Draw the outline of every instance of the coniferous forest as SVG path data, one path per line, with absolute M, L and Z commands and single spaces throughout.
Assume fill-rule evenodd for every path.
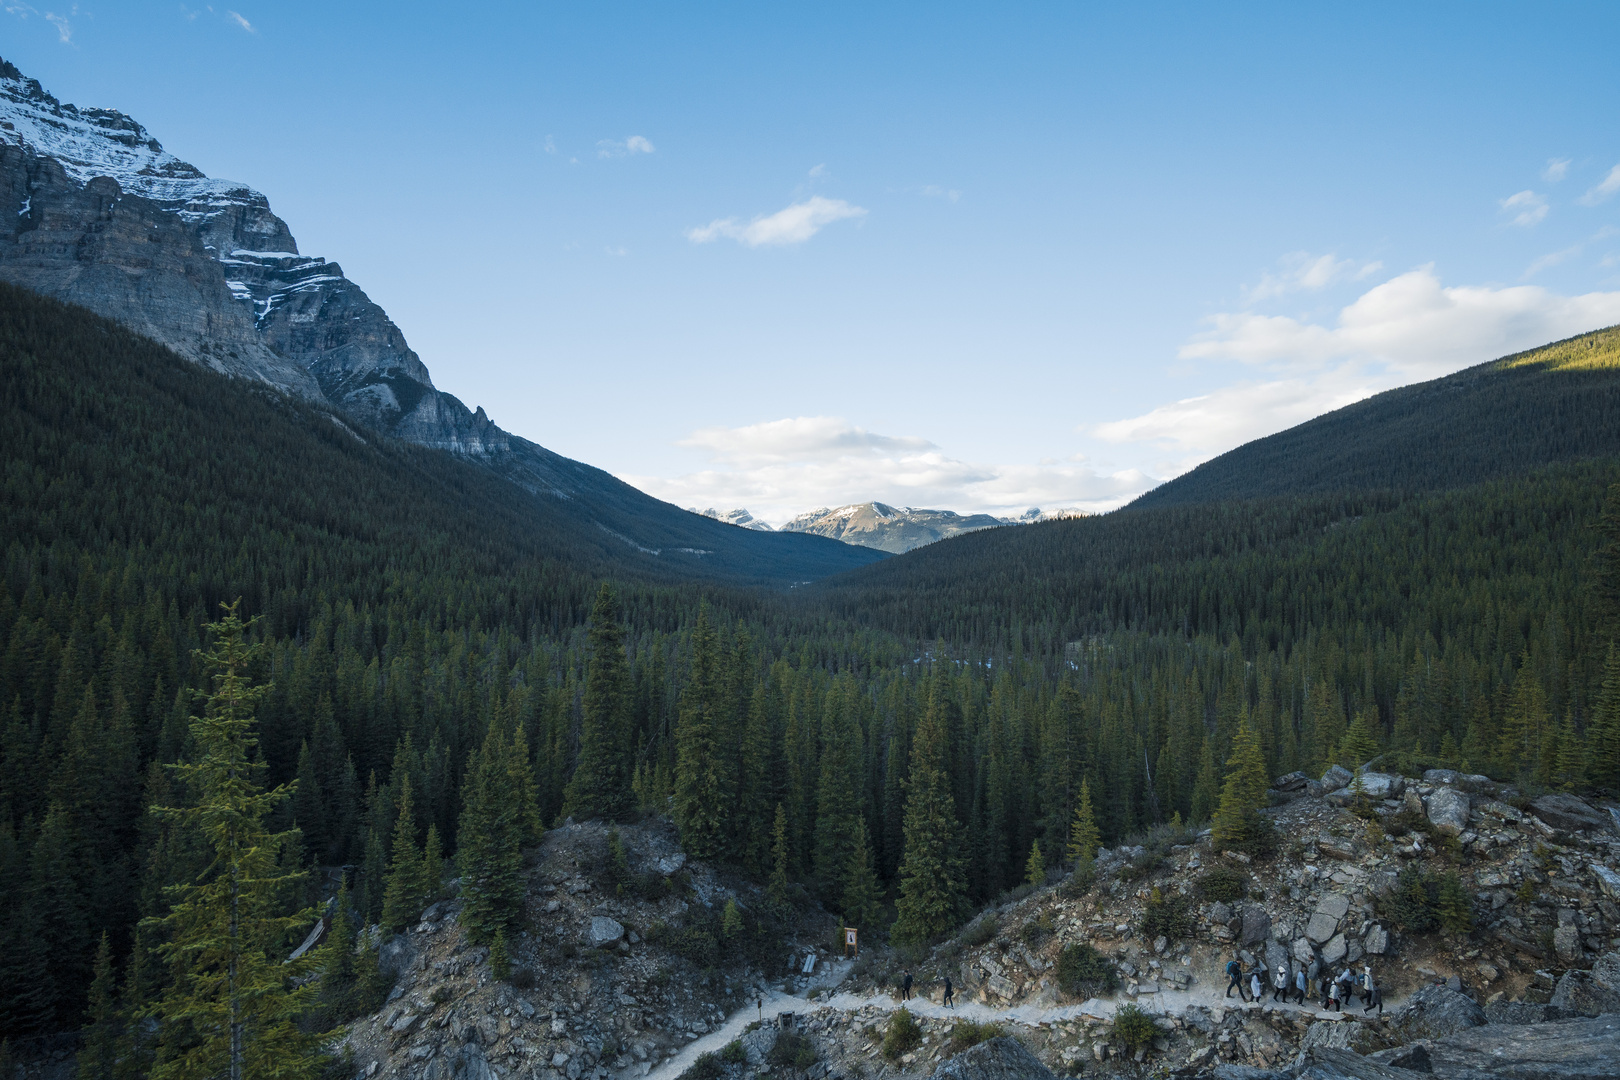
M 1039 868 L 1167 822 L 1203 823 L 1260 768 L 1271 776 L 1384 755 L 1396 767 L 1453 766 L 1548 790 L 1620 789 L 1620 458 L 1570 427 L 1571 452 L 1447 484 L 1309 491 L 1125 509 L 1106 516 L 979 532 L 795 590 L 685 578 L 624 560 L 589 531 L 552 523 L 530 497 L 472 464 L 335 425 L 327 415 L 191 366 L 156 345 L 79 310 L 6 288 L 0 296 L 0 901 L 0 1029 L 17 1038 L 84 1029 L 84 1075 L 208 1075 L 212 970 L 256 980 L 256 1030 L 279 1033 L 288 1056 L 317 1055 L 308 1033 L 356 1014 L 376 991 L 351 948 L 317 957 L 328 977 L 294 984 L 262 961 L 299 945 L 335 867 L 351 867 L 332 938 L 353 945 L 350 906 L 368 923 L 403 926 L 453 866 L 473 938 L 499 946 L 519 907 L 522 847 L 560 818 L 672 813 L 688 854 L 728 864 L 763 884 L 801 883 L 827 907 L 913 943 L 939 936 Z M 260 912 L 254 941 L 237 940 L 212 922 L 213 897 L 227 885 Z M 1552 373 L 1502 383 L 1522 417 L 1561 389 Z M 1620 386 L 1620 369 L 1586 367 L 1581 379 Z

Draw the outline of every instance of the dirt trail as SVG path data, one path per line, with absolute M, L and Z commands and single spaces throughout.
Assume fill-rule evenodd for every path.
M 762 1007 L 753 1004 L 732 1014 L 720 1028 L 701 1037 L 647 1073 L 644 1080 L 675 1080 L 704 1053 L 717 1051 L 744 1033 L 748 1025 L 758 1019 L 773 1020 L 784 1013 L 807 1013 L 824 1007 L 853 1012 L 869 1006 L 892 1012 L 903 1003 L 889 993 L 864 996 L 851 993 L 836 993 L 826 1000 L 812 1000 L 812 996 L 842 984 L 853 965 L 847 961 L 835 961 L 811 984 L 806 997 L 775 992 L 765 998 Z M 1003 1021 L 1032 1026 L 1086 1017 L 1109 1019 L 1121 1002 L 1092 998 L 1080 1003 L 1057 1006 L 1027 1004 L 997 1009 L 979 1002 L 967 1002 L 950 1010 L 937 1002 L 916 996 L 904 1005 L 915 1015 L 936 1018 L 960 1017 L 977 1021 Z M 1139 998 L 1137 1003 L 1150 1013 L 1179 1016 L 1194 1006 L 1256 1012 L 1282 1011 L 1307 1014 L 1313 1019 L 1335 1020 L 1363 1015 L 1360 1006 L 1347 1005 L 1342 1012 L 1323 1011 L 1309 1001 L 1304 1006 L 1270 1002 L 1268 991 L 1261 1002 L 1245 1002 L 1223 996 L 1224 982 L 1219 986 L 1203 982 L 1186 991 L 1169 990 Z M 1393 998 L 1386 1001 L 1386 1011 L 1399 1006 Z

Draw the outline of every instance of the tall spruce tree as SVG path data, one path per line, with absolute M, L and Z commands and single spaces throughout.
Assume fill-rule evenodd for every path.
M 1078 801 L 1070 827 L 1067 853 L 1070 860 L 1078 870 L 1090 865 L 1100 847 L 1100 836 L 1092 806 L 1089 778 L 1083 777 L 1081 781 Z
M 491 726 L 472 767 L 464 792 L 464 803 L 458 833 L 463 903 L 461 920 L 473 942 L 487 945 L 520 919 L 524 894 L 522 875 L 522 846 L 538 836 L 538 817 L 533 776 L 521 728 L 509 737 L 501 724 Z
M 1336 756 L 1339 764 L 1354 771 L 1370 761 L 1379 754 L 1379 737 L 1373 722 L 1366 710 L 1358 712 L 1342 739 Z
M 841 905 L 847 925 L 858 927 L 874 927 L 877 922 L 882 896 L 882 890 L 875 872 L 871 847 L 864 819 L 857 819 L 854 841 L 849 854 L 850 862 L 845 874 Z
M 297 980 L 313 966 L 312 957 L 289 962 L 280 953 L 287 936 L 305 929 L 317 918 L 313 910 L 290 911 L 285 899 L 303 880 L 305 873 L 283 867 L 281 855 L 295 833 L 271 834 L 263 819 L 292 794 L 287 787 L 266 791 L 257 778 L 265 768 L 257 753 L 254 712 L 270 687 L 250 685 L 249 672 L 262 645 L 248 645 L 236 601 L 208 628 L 215 642 L 200 658 L 211 685 L 203 712 L 191 718 L 192 760 L 173 766 L 190 805 L 157 811 L 182 828 L 196 833 L 214 858 L 200 877 L 170 888 L 171 910 L 158 921 L 169 936 L 160 951 L 170 964 L 172 982 L 154 1008 L 162 1029 L 153 1080 L 263 1080 L 320 1076 L 325 1068 L 320 1036 L 303 1030 L 297 1022 L 310 1006 L 316 984 Z
M 904 849 L 900 870 L 900 889 L 894 935 L 896 942 L 920 945 L 952 928 L 962 917 L 965 907 L 965 876 L 960 833 L 950 779 L 945 770 L 947 748 L 941 679 L 933 680 L 928 705 L 914 738 L 904 823 Z
M 600 587 L 591 614 L 588 635 L 589 660 L 587 664 L 577 763 L 566 790 L 564 813 L 580 818 L 597 817 L 618 820 L 635 808 L 631 783 L 635 748 L 630 723 L 631 692 L 626 655 L 617 599 L 612 587 L 604 582 Z
M 1218 807 L 1212 821 L 1212 841 L 1215 848 L 1241 848 L 1255 841 L 1267 825 L 1257 812 L 1265 803 L 1269 781 L 1258 736 L 1249 722 L 1243 721 L 1233 739 L 1232 755 L 1228 762 L 1228 772 Z
M 1588 740 L 1590 749 L 1589 775 L 1592 782 L 1611 791 L 1620 790 L 1620 648 L 1612 640 L 1608 646 L 1604 663 L 1600 688 L 1589 728 Z
M 711 625 L 707 605 L 701 605 L 691 637 L 691 674 L 681 697 L 676 739 L 674 814 L 684 850 L 694 858 L 711 859 L 723 854 L 728 828 L 726 809 L 728 804 L 721 732 L 725 726 L 721 661 L 718 637 Z
M 422 889 L 423 870 L 421 849 L 417 846 L 409 775 L 400 777 L 399 816 L 395 824 L 393 852 L 385 886 L 380 922 L 387 930 L 397 933 L 416 920 L 425 905 L 425 895 Z
M 96 954 L 82 1043 L 77 1060 L 79 1080 L 104 1080 L 115 1075 L 120 1039 L 120 1018 L 117 1011 L 116 992 L 110 941 L 107 932 L 103 931 Z

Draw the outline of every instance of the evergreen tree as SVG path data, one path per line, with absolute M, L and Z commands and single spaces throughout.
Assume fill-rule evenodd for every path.
M 345 881 L 333 900 L 327 936 L 320 948 L 321 975 L 317 1013 L 320 1027 L 334 1028 L 359 1014 L 360 982 L 357 951 L 359 934 L 354 922 L 352 898 Z
M 400 777 L 399 815 L 394 828 L 394 848 L 386 881 L 380 923 L 389 930 L 397 933 L 416 920 L 425 905 L 424 870 L 421 850 L 417 847 L 409 775 Z
M 438 899 L 443 888 L 444 870 L 444 861 L 443 850 L 436 823 L 429 826 L 420 864 L 420 876 L 418 886 L 418 892 L 422 899 L 424 906 Z
M 788 874 L 790 856 L 788 844 L 786 812 L 782 804 L 777 803 L 772 832 L 772 856 L 773 864 L 766 891 L 767 898 L 773 905 L 780 907 L 786 903 L 789 879 Z
M 674 814 L 684 850 L 695 859 L 712 859 L 723 853 L 727 836 L 725 770 L 722 760 L 721 732 L 724 727 L 720 654 L 717 636 L 711 626 L 707 605 L 701 606 L 691 637 L 691 674 L 681 698 L 680 717 L 676 732 L 676 753 Z
M 1580 790 L 1586 786 L 1588 753 L 1586 741 L 1582 739 L 1576 728 L 1573 715 L 1567 715 L 1559 731 L 1558 746 L 1552 780 L 1564 791 Z
M 1228 772 L 1219 803 L 1212 822 L 1212 842 L 1215 849 L 1240 848 L 1253 842 L 1266 825 L 1257 812 L 1265 803 L 1269 781 L 1258 737 L 1249 723 L 1244 722 L 1234 737 L 1232 757 L 1228 761 Z
M 1602 679 L 1589 730 L 1590 758 L 1590 774 L 1592 782 L 1611 791 L 1620 790 L 1620 648 L 1612 640 L 1608 646 L 1602 672 Z
M 904 852 L 900 869 L 900 890 L 894 934 L 896 942 L 920 945 L 952 928 L 962 916 L 965 905 L 964 864 L 954 802 L 944 764 L 947 750 L 941 680 L 936 678 L 930 692 L 929 703 L 914 739 L 911 773 L 908 781 L 904 829 Z
M 110 941 L 107 932 L 103 930 L 95 959 L 83 1040 L 78 1056 L 78 1075 L 81 1080 L 103 1080 L 114 1075 L 120 1036 L 119 1018 L 117 1013 Z
M 279 855 L 293 834 L 270 834 L 263 818 L 292 794 L 286 787 L 265 791 L 256 778 L 265 766 L 257 760 L 254 712 L 269 687 L 250 685 L 248 672 L 262 646 L 245 644 L 245 625 L 234 602 L 224 606 L 224 618 L 209 626 L 215 645 L 200 657 L 212 686 L 202 715 L 190 719 L 193 760 L 173 767 L 192 803 L 158 812 L 196 834 L 213 853 L 213 862 L 200 877 L 171 888 L 172 910 L 158 922 L 169 935 L 160 952 L 170 963 L 172 982 L 155 1007 L 164 1029 L 153 1080 L 200 1080 L 226 1075 L 240 1079 L 318 1077 L 324 1069 L 319 1036 L 301 1030 L 297 1022 L 315 991 L 314 983 L 293 983 L 313 965 L 309 957 L 288 963 L 280 953 L 288 936 L 306 929 L 316 916 L 312 910 L 288 912 L 283 899 L 305 876 L 282 868 Z
M 827 694 L 823 723 L 820 780 L 818 787 L 813 868 L 824 898 L 831 904 L 844 893 L 847 874 L 852 866 L 858 831 L 864 837 L 865 828 L 856 784 L 861 772 L 858 761 L 859 733 L 852 715 L 853 679 L 842 675 Z
M 1469 933 L 1473 926 L 1472 902 L 1456 871 L 1449 871 L 1440 876 L 1434 908 L 1442 929 L 1447 934 L 1456 936 Z
M 1338 763 L 1353 771 L 1371 761 L 1379 752 L 1379 740 L 1367 711 L 1360 711 L 1357 715 L 1340 742 L 1336 756 Z
M 847 925 L 859 927 L 874 927 L 878 921 L 882 892 L 874 869 L 872 852 L 864 819 L 857 818 L 855 839 L 850 852 L 850 864 L 844 876 L 845 883 L 841 900 L 841 905 Z
M 511 975 L 511 964 L 507 946 L 506 932 L 504 926 L 496 927 L 490 946 L 488 958 L 491 974 L 498 981 L 506 981 Z
M 1070 828 L 1067 852 L 1070 861 L 1079 869 L 1090 865 L 1100 847 L 1101 839 L 1092 806 L 1089 778 L 1082 778 L 1078 802 Z
M 586 671 L 578 760 L 566 791 L 564 812 L 577 818 L 602 817 L 611 820 L 622 818 L 634 808 L 632 782 L 634 743 L 629 723 L 630 689 L 624 642 L 616 596 L 610 584 L 601 584 L 591 615 L 588 642 L 590 656 Z
M 742 916 L 734 898 L 729 898 L 723 910 L 721 924 L 721 936 L 723 941 L 732 942 L 743 932 L 744 926 Z
M 522 877 L 522 846 L 532 825 L 526 819 L 537 814 L 531 801 L 526 809 L 521 780 L 528 763 L 518 768 L 513 749 L 501 725 L 492 726 L 480 750 L 464 790 L 464 805 L 458 831 L 463 903 L 461 919 L 470 939 L 477 944 L 489 943 L 520 917 L 524 893 Z
M 1046 868 L 1038 840 L 1032 843 L 1031 850 L 1025 865 L 1025 880 L 1027 884 L 1039 886 L 1045 884 L 1046 874 Z
M 1217 803 L 1220 782 L 1210 741 L 1205 737 L 1200 746 L 1198 769 L 1190 801 L 1189 820 L 1195 823 L 1201 823 L 1210 820 Z

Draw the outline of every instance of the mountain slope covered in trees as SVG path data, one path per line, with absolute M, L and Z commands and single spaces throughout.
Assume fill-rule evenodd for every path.
M 1145 508 L 1225 500 L 1372 490 L 1430 491 L 1463 486 L 1523 473 L 1550 463 L 1620 455 L 1620 327 L 1612 327 L 1490 362 L 1436 380 L 1390 390 L 1228 452 L 1139 497 L 1131 506 Z
M 214 796 L 190 778 L 210 759 L 203 720 L 220 710 L 218 604 L 242 597 L 242 670 L 263 786 L 293 785 L 254 828 L 274 841 L 286 884 L 263 892 L 265 956 L 295 947 L 317 867 L 348 866 L 356 916 L 401 926 L 452 876 L 462 879 L 469 931 L 495 948 L 518 924 L 512 890 L 524 843 L 563 815 L 669 813 L 689 854 L 737 867 L 781 899 L 795 882 L 873 935 L 924 942 L 1042 866 L 1169 821 L 1210 821 L 1225 789 L 1251 791 L 1254 777 L 1386 753 L 1392 767 L 1461 766 L 1537 788 L 1620 790 L 1620 656 L 1612 646 L 1620 559 L 1620 463 L 1581 459 L 1455 490 L 1279 498 L 1151 508 L 968 535 L 794 592 L 669 578 L 658 561 L 625 562 L 599 530 L 539 527 L 487 472 L 336 426 L 329 416 L 237 384 L 223 396 L 205 374 L 93 317 L 16 293 L 0 306 L 0 479 L 0 906 L 16 915 L 0 927 L 0 1029 L 21 1036 L 92 1026 L 86 1044 L 141 1077 L 165 1051 L 141 1016 L 183 1016 L 192 984 L 164 946 L 186 938 L 174 904 L 210 882 L 205 839 L 184 816 Z M 363 977 L 364 955 L 319 959 L 320 994 Z M 333 1003 L 300 1023 L 354 1015 Z

